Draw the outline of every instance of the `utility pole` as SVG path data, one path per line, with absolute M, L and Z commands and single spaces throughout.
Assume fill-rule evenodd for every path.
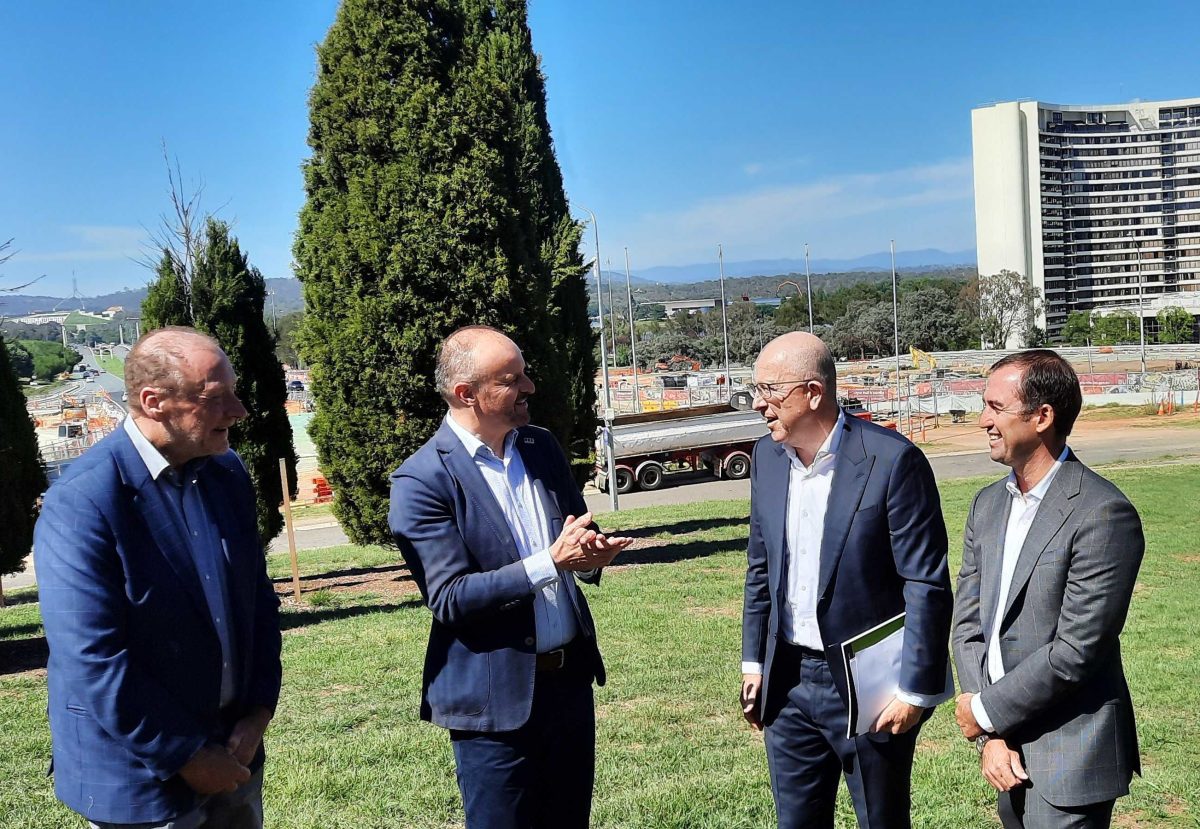
M 628 248 L 624 247 L 627 297 L 630 332 L 630 343 L 635 412 L 640 413 L 640 390 L 638 380 L 638 366 L 636 358 L 636 324 L 634 304 L 632 298 L 630 267 Z
M 726 297 L 724 280 L 723 253 L 723 246 L 719 244 L 718 248 L 720 281 L 721 305 L 724 351 L 724 365 L 727 400 L 731 392 L 731 385 L 728 328 L 727 324 Z
M 591 217 L 595 238 L 595 256 L 593 264 L 595 273 L 602 370 L 602 379 L 604 395 L 603 436 L 606 458 L 606 469 L 611 508 L 614 512 L 618 510 L 618 500 L 612 428 L 613 413 L 606 350 L 604 317 L 603 310 L 603 290 L 601 278 L 598 224 L 594 213 L 585 207 L 581 207 Z
M 809 322 L 809 333 L 813 333 L 814 327 L 814 317 L 809 255 L 809 245 L 805 242 L 805 257 L 807 298 Z
M 900 383 L 901 375 L 901 361 L 899 344 L 898 321 L 898 295 L 894 240 L 890 240 L 892 277 L 894 332 L 896 355 L 896 381 L 898 424 L 902 427 L 902 414 L 900 410 L 901 387 Z M 911 416 L 909 425 L 911 433 Z

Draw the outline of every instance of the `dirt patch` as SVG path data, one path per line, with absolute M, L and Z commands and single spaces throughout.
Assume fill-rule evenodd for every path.
M 689 606 L 684 610 L 689 614 L 702 617 L 735 618 L 740 618 L 742 612 L 740 608 L 698 606 Z
M 336 594 L 359 595 L 367 594 L 390 598 L 411 596 L 419 592 L 407 569 L 389 566 L 373 569 L 359 569 L 301 578 L 301 599 L 298 603 L 294 597 L 291 579 L 277 579 L 274 587 L 283 605 L 290 608 L 309 608 L 313 605 L 304 599 L 305 596 L 324 591 Z
M 1184 555 L 1178 557 L 1178 560 L 1183 563 L 1192 564 L 1200 563 L 1200 555 Z

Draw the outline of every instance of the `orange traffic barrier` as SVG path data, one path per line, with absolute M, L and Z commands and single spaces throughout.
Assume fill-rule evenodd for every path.
M 1157 412 L 1157 416 L 1163 416 L 1165 412 L 1164 411 L 1164 402 L 1160 399 Z

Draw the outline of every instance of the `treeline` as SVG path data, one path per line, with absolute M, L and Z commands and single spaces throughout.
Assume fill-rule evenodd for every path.
M 79 361 L 79 355 L 72 349 L 63 347 L 60 343 L 35 340 L 15 340 L 6 342 L 8 358 L 14 373 L 17 377 L 47 381 L 52 380 L 59 374 L 70 371 Z
M 986 328 L 999 328 L 985 295 L 982 310 L 978 277 L 917 276 L 901 279 L 898 284 L 898 320 L 901 352 L 913 347 L 928 351 L 960 350 L 979 347 Z M 826 341 L 839 359 L 859 359 L 894 353 L 895 334 L 891 280 L 876 274 L 874 279 L 839 285 L 827 282 L 813 288 L 813 331 Z M 720 367 L 724 360 L 724 335 L 720 310 L 701 314 L 678 314 L 668 319 L 654 319 L 662 305 L 638 304 L 636 353 L 639 368 L 651 370 L 658 366 L 677 370 L 698 363 L 710 367 Z M 809 329 L 807 294 L 791 295 L 778 306 L 761 305 L 734 295 L 726 311 L 730 364 L 749 365 L 763 345 L 772 338 L 788 331 Z M 605 325 L 610 338 L 615 326 L 616 364 L 630 364 L 629 323 L 622 303 L 618 307 L 615 323 L 606 312 Z M 1031 309 L 1014 324 L 1030 345 L 1045 339 L 1031 324 Z M 1009 330 L 992 332 L 992 338 L 1007 337 Z

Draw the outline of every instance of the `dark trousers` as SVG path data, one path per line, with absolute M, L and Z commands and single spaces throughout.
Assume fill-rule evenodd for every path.
M 595 719 L 591 672 L 567 669 L 557 672 L 537 672 L 531 714 L 526 724 L 516 731 L 497 733 L 450 731 L 468 829 L 587 829 L 589 822 L 595 766 Z
M 1040 797 L 1035 789 L 1027 787 L 1020 787 L 1010 792 L 1000 793 L 998 797 L 998 810 L 1004 829 L 1109 829 L 1115 802 L 1111 800 L 1078 807 L 1057 807 Z
M 799 649 L 781 643 L 775 654 L 771 680 L 790 687 L 784 707 L 764 732 L 772 787 L 780 829 L 833 829 L 838 777 L 845 777 L 860 827 L 875 829 L 910 829 L 911 770 L 919 725 L 902 735 L 870 735 L 847 740 L 847 710 L 835 687 L 826 661 L 800 655 Z

